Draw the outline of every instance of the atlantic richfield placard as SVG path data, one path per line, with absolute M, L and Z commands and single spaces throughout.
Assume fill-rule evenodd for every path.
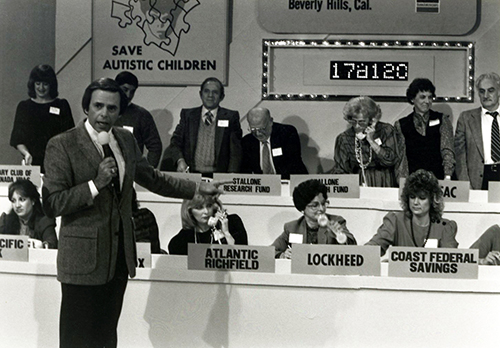
M 211 244 L 198 244 L 190 243 L 188 246 L 188 270 L 228 271 L 259 272 L 274 273 L 275 269 L 275 248 L 270 246 L 221 245 Z

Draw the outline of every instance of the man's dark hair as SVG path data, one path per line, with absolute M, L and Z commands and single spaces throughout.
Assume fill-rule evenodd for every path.
M 129 84 L 137 88 L 139 83 L 138 79 L 133 73 L 126 71 L 121 71 L 115 78 L 115 80 L 120 86 L 125 84 Z
M 128 104 L 128 99 L 125 93 L 121 89 L 119 84 L 114 80 L 110 78 L 101 78 L 94 81 L 86 88 L 82 100 L 82 107 L 85 113 L 88 113 L 90 102 L 93 92 L 97 90 L 101 90 L 116 93 L 114 92 L 118 92 L 120 96 L 120 114 L 125 110 Z
M 206 79 L 205 79 L 201 85 L 200 89 L 200 93 L 202 92 L 205 86 L 208 82 L 215 82 L 219 84 L 220 94 L 221 101 L 225 96 L 224 87 L 221 81 L 215 77 L 210 77 Z

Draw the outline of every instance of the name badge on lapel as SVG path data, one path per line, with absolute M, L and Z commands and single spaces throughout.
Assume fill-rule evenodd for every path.
M 228 127 L 229 125 L 229 121 L 227 120 L 218 120 L 217 126 L 220 127 Z
M 282 148 L 280 147 L 278 148 L 273 148 L 272 151 L 272 156 L 275 157 L 282 156 L 283 152 L 282 154 Z
M 59 115 L 60 113 L 60 109 L 56 107 L 51 106 L 49 109 L 49 113 L 52 114 Z
M 434 120 L 430 120 L 429 125 L 430 127 L 435 126 L 440 124 L 440 120 L 438 119 Z

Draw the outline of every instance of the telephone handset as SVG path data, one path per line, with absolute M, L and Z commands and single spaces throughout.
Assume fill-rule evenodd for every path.
M 220 244 L 226 244 L 227 242 L 224 234 L 222 231 L 222 225 L 221 218 L 227 218 L 227 214 L 226 210 L 219 207 L 215 215 L 209 218 L 208 223 L 212 228 L 212 234 L 214 238 L 214 240 Z
M 369 124 L 367 128 L 366 128 L 361 132 L 355 134 L 355 135 L 358 140 L 362 140 L 366 138 L 366 130 L 369 126 L 370 127 L 374 128 L 376 126 L 377 120 L 375 119 L 373 119 Z

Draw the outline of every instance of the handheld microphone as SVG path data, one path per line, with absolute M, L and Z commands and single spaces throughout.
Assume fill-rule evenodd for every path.
M 105 145 L 109 145 L 110 139 L 110 137 L 108 133 L 104 131 L 103 131 L 99 133 L 98 132 L 97 139 L 98 143 L 103 146 Z
M 98 132 L 97 139 L 98 143 L 103 147 L 103 149 L 105 157 L 110 157 L 114 159 L 116 162 L 116 160 L 109 145 L 110 141 L 110 137 L 108 132 L 103 131 L 99 133 Z M 113 189 L 113 192 L 119 191 L 120 185 L 118 176 L 116 176 L 111 180 L 110 185 Z

